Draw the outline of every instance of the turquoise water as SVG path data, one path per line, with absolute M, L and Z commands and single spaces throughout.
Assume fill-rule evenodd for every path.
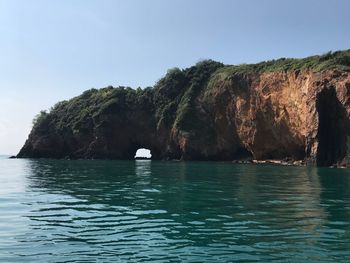
M 0 166 L 0 262 L 231 262 L 235 261 L 250 262 L 281 262 L 350 262 L 350 170 L 295 167 L 240 165 L 225 163 L 196 162 L 124 161 L 12 160 L 1 158 Z

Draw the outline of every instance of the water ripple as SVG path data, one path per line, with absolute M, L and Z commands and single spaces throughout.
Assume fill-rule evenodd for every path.
M 100 161 L 10 160 L 0 161 L 0 182 L 6 182 L 8 189 L 0 194 L 0 262 L 194 262 L 231 262 L 237 260 L 244 262 L 292 261 L 297 262 L 350 262 L 350 172 L 346 170 L 246 165 L 233 165 L 229 163 L 211 163 Z

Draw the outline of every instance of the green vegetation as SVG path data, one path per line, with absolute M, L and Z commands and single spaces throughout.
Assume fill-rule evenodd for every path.
M 191 77 L 190 85 L 182 97 L 179 103 L 174 124 L 175 127 L 185 130 L 190 131 L 193 127 L 199 128 L 200 125 L 198 116 L 195 116 L 195 99 L 201 90 L 203 86 L 205 86 L 211 76 L 218 68 L 223 67 L 223 64 L 210 60 L 206 60 L 198 63 L 186 73 Z
M 44 123 L 47 118 L 48 114 L 46 111 L 43 110 L 41 111 L 36 115 L 32 121 L 32 124 L 34 128 L 38 127 Z
M 350 50 L 329 53 L 319 56 L 313 56 L 301 59 L 284 58 L 252 64 L 234 65 L 226 65 L 210 60 L 201 61 L 194 66 L 186 69 L 175 68 L 168 70 L 167 74 L 156 83 L 154 87 L 132 89 L 128 87 L 121 87 L 115 88 L 111 86 L 101 89 L 91 89 L 86 91 L 81 95 L 70 100 L 57 103 L 48 113 L 43 111 L 38 114 L 33 121 L 34 128 L 50 128 L 59 133 L 70 131 L 74 133 L 85 133 L 92 130 L 111 115 L 127 119 L 128 115 L 138 109 L 146 111 L 153 115 L 159 128 L 160 124 L 168 128 L 175 128 L 189 132 L 196 130 L 208 130 L 207 124 L 202 122 L 199 112 L 196 108 L 196 100 L 201 92 L 208 90 L 216 86 L 217 81 L 229 79 L 238 74 L 252 74 L 256 73 L 310 69 L 315 72 L 319 72 L 329 69 L 336 69 L 350 71 Z
M 343 51 L 329 52 L 323 55 L 312 56 L 305 58 L 300 59 L 286 58 L 281 58 L 276 60 L 266 61 L 254 64 L 229 65 L 222 67 L 213 74 L 208 85 L 208 90 L 214 87 L 218 81 L 221 81 L 232 78 L 233 76 L 241 74 L 255 74 L 267 72 L 282 72 L 302 70 L 310 70 L 314 72 L 321 72 L 325 70 L 339 70 L 350 71 L 350 50 Z
M 143 90 L 139 89 L 135 90 L 127 87 L 121 87 L 115 88 L 109 85 L 109 87 L 97 90 L 98 89 L 91 89 L 86 91 L 81 95 L 67 101 L 63 101 L 58 103 L 50 109 L 49 113 L 42 111 L 33 119 L 33 128 L 40 128 L 51 129 L 59 133 L 70 131 L 74 133 L 85 133 L 92 130 L 97 125 L 102 116 L 106 116 L 110 114 L 114 114 L 123 117 L 135 107 L 140 106 L 145 109 L 153 107 L 152 98 L 153 100 L 153 90 L 149 88 Z
M 323 55 L 312 56 L 305 58 L 301 59 L 285 58 L 281 58 L 276 60 L 266 61 L 255 64 L 245 64 L 234 66 L 227 66 L 221 70 L 227 71 L 231 74 L 242 73 L 257 72 L 255 73 L 269 72 L 284 71 L 297 70 L 308 69 L 313 71 L 318 72 L 329 69 L 338 69 L 343 70 L 350 71 L 350 50 L 343 51 L 329 52 Z
M 156 112 L 156 118 L 158 121 L 158 127 L 162 124 L 169 128 L 175 127 L 182 130 L 191 131 L 194 127 L 198 128 L 199 122 L 198 116 L 195 116 L 195 100 L 202 88 L 212 75 L 218 68 L 223 67 L 223 64 L 210 60 L 199 61 L 195 66 L 183 70 L 176 68 L 170 69 L 165 76 L 156 83 L 154 90 L 154 100 Z

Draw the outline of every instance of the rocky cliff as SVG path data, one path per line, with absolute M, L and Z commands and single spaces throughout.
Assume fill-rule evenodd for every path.
M 36 118 L 30 135 L 17 157 L 24 157 L 133 159 L 137 148 L 150 148 L 154 159 L 208 160 L 273 159 L 304 160 L 307 164 L 322 166 L 338 165 L 345 166 L 350 165 L 350 50 L 299 59 L 282 59 L 249 65 L 229 66 L 210 60 L 201 62 L 192 67 L 182 70 L 176 68 L 172 69 L 152 87 L 143 89 L 117 88 L 109 87 L 98 90 L 92 89 L 68 101 L 59 102 L 48 112 L 41 112 Z

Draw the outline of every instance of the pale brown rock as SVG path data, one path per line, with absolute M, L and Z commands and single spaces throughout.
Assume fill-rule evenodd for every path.
M 72 127 L 67 127 L 65 132 L 55 132 L 57 124 L 61 119 L 52 115 L 51 123 L 39 126 L 33 130 L 17 157 L 96 158 L 132 159 L 137 149 L 143 147 L 150 148 L 155 159 L 210 160 L 246 160 L 259 163 L 263 160 L 272 159 L 271 163 L 281 164 L 331 166 L 350 167 L 350 72 L 346 70 L 332 69 L 317 72 L 309 69 L 267 72 L 244 72 L 231 74 L 215 73 L 215 67 L 195 90 L 193 86 L 193 76 L 195 69 L 189 68 L 176 84 L 166 82 L 152 90 L 152 97 L 146 102 L 136 100 L 121 108 L 111 108 L 107 115 L 94 115 L 84 132 L 74 131 Z M 182 101 L 191 88 L 194 90 L 191 99 L 191 111 L 189 115 L 194 125 L 182 125 L 179 113 Z M 159 100 L 177 101 L 167 123 L 159 116 Z M 289 160 L 281 162 L 275 160 Z

